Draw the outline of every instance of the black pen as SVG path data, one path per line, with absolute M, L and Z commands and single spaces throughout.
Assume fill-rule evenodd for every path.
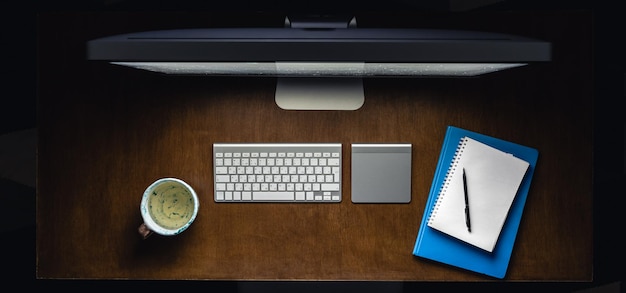
M 468 229 L 468 232 L 471 232 L 471 230 L 470 215 L 468 197 L 467 184 L 465 170 L 463 167 L 463 175 L 462 173 L 463 179 L 464 194 L 465 200 L 465 211 L 466 221 L 466 225 Z

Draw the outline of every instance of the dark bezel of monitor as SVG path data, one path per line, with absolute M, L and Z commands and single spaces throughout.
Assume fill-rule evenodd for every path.
M 201 29 L 167 30 L 132 33 L 101 38 L 89 41 L 87 45 L 87 59 L 92 60 L 119 61 L 202 62 L 268 62 L 291 61 L 359 62 L 539 62 L 550 60 L 550 43 L 530 38 L 506 34 L 472 31 L 415 29 L 333 28 L 328 29 L 288 28 L 209 28 Z

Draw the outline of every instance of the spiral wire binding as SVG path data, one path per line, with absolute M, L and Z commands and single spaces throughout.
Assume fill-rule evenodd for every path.
M 429 216 L 428 221 L 428 225 L 430 226 L 432 221 L 438 210 L 441 203 L 442 196 L 448 188 L 453 174 L 458 166 L 458 160 L 460 159 L 461 155 L 464 150 L 467 143 L 467 137 L 462 137 L 456 149 L 451 163 L 446 173 L 446 175 L 434 205 Z

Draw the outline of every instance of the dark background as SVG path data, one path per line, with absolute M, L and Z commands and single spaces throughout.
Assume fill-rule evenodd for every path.
M 142 290 L 155 289 L 172 290 L 182 284 L 195 290 L 229 292 L 273 292 L 282 291 L 321 292 L 409 292 L 458 289 L 473 290 L 489 289 L 524 292 L 534 290 L 553 292 L 572 292 L 605 288 L 602 292 L 617 292 L 623 278 L 623 221 L 618 210 L 625 194 L 623 187 L 626 162 L 624 158 L 625 129 L 624 106 L 626 92 L 625 39 L 626 15 L 619 1 L 592 1 L 588 0 L 562 1 L 517 0 L 511 1 L 381 0 L 337 0 L 295 1 L 281 0 L 231 0 L 220 3 L 213 1 L 186 0 L 60 0 L 48 1 L 13 0 L 0 3 L 2 69 L 4 73 L 0 84 L 3 90 L 4 112 L 0 117 L 0 135 L 37 127 L 37 41 L 37 14 L 58 11 L 226 11 L 265 12 L 290 14 L 305 13 L 398 12 L 442 12 L 459 13 L 475 11 L 561 11 L 581 10 L 589 11 L 593 14 L 594 95 L 594 281 L 577 283 L 561 282 L 521 283 L 494 282 L 484 283 L 440 283 L 296 282 L 187 282 L 152 282 L 121 280 L 114 281 L 68 280 L 37 280 L 35 272 L 35 189 L 4 179 L 0 180 L 0 199 L 20 197 L 30 206 L 25 212 L 33 215 L 32 221 L 24 228 L 3 232 L 1 240 L 5 257 L 3 279 L 17 289 L 119 289 Z M 575 168 L 575 162 L 565 162 Z

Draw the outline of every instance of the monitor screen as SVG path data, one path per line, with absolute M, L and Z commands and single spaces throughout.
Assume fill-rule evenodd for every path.
M 283 28 L 203 28 L 147 31 L 110 36 L 92 40 L 87 43 L 87 55 L 90 60 L 106 61 L 118 65 L 167 74 L 218 76 L 262 76 L 277 77 L 276 102 L 282 109 L 297 110 L 354 110 L 360 108 L 364 101 L 362 77 L 464 77 L 475 76 L 550 60 L 550 43 L 521 36 L 489 32 L 433 29 L 385 28 L 357 28 L 354 17 L 347 22 L 304 20 L 293 21 L 287 17 Z
M 150 71 L 171 74 L 234 76 L 243 76 L 252 75 L 282 77 L 381 77 L 426 76 L 453 76 L 460 77 L 475 76 L 510 68 L 526 65 L 526 63 L 406 63 L 390 62 L 386 63 L 380 62 L 375 63 L 353 62 L 111 62 L 117 65 L 127 66 Z

